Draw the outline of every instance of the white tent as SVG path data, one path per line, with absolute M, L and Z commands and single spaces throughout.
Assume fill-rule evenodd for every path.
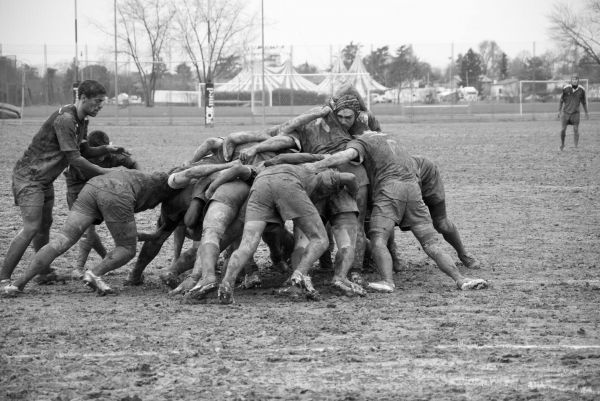
M 264 76 L 265 90 L 268 94 L 268 99 L 267 104 L 272 105 L 273 90 L 282 89 L 299 90 L 317 92 L 317 86 L 297 73 L 292 64 L 291 58 L 282 65 L 278 67 L 271 67 L 265 66 L 265 72 Z M 254 95 L 257 92 L 262 92 L 263 85 L 262 66 L 257 62 L 252 65 L 248 68 L 243 69 L 238 75 L 226 83 L 216 85 L 217 92 L 249 92 Z
M 329 75 L 317 86 L 318 93 L 324 94 L 332 96 L 344 83 L 348 78 L 347 74 L 346 76 L 347 70 L 340 55 L 337 59 L 337 62 L 333 65 Z
M 236 76 L 226 83 L 216 85 L 215 89 L 220 92 L 262 92 L 262 66 L 258 63 L 254 63 L 245 68 Z M 271 67 L 265 66 L 265 77 L 264 75 L 265 89 L 267 92 L 271 92 L 275 89 L 279 88 L 280 84 L 277 76 L 278 70 Z
M 388 88 L 374 80 L 367 71 L 359 54 L 358 53 L 348 71 L 348 80 L 366 100 L 368 92 L 379 91 L 386 91 Z
M 291 59 L 288 59 L 282 66 L 276 77 L 279 81 L 279 88 L 312 92 L 318 92 L 317 85 L 316 85 L 299 74 L 297 72 L 293 66 Z

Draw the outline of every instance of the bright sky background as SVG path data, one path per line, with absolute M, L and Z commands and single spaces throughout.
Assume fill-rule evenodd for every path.
M 330 54 L 335 54 L 351 41 L 362 45 L 363 56 L 380 46 L 389 45 L 391 53 L 402 44 L 412 44 L 418 57 L 436 67 L 443 67 L 448 63 L 454 42 L 454 57 L 472 47 L 476 52 L 478 43 L 484 40 L 493 40 L 512 58 L 522 51 L 540 54 L 555 47 L 548 37 L 548 16 L 557 0 L 325 0 L 264 0 L 265 46 L 282 45 L 289 54 L 291 45 L 295 66 L 306 61 L 321 67 L 328 65 Z M 75 52 L 74 25 L 74 0 L 0 0 L 0 41 L 3 55 L 16 55 L 20 60 L 41 67 L 44 62 L 44 44 L 47 44 L 48 64 L 69 63 Z M 97 27 L 102 25 L 107 32 L 113 30 L 113 0 L 77 0 L 78 30 L 78 44 L 81 61 L 85 60 L 86 44 L 89 60 L 104 60 L 110 64 L 113 40 Z M 245 0 L 248 5 L 260 17 L 260 0 Z M 584 0 L 564 0 L 578 8 Z

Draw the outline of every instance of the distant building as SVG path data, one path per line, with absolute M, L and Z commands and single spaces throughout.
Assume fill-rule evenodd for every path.
M 519 80 L 515 78 L 511 78 L 492 83 L 490 87 L 490 96 L 492 100 L 505 101 L 513 101 L 517 99 L 519 95 Z

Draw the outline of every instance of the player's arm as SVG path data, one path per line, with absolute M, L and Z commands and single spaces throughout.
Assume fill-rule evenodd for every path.
M 338 152 L 320 161 L 307 164 L 303 165 L 313 171 L 321 171 L 327 168 L 335 167 L 349 162 L 358 158 L 359 157 L 359 153 L 356 149 L 352 148 L 348 148 L 348 149 Z
M 354 174 L 343 172 L 339 174 L 340 178 L 340 184 L 346 187 L 347 191 L 353 196 L 356 196 L 359 190 L 358 180 Z
M 82 156 L 80 149 L 80 144 L 77 143 L 77 128 L 75 124 L 73 116 L 67 113 L 64 113 L 56 118 L 53 125 L 56 133 L 56 137 L 59 144 L 60 149 L 65 156 L 69 165 L 79 170 L 86 179 L 109 172 L 110 170 L 98 166 L 92 163 Z
M 564 102 L 564 98 L 565 94 L 563 89 L 563 93 L 562 93 L 559 101 L 558 112 L 558 118 L 560 118 L 560 117 Z
M 587 103 L 586 94 L 584 90 L 581 103 L 583 107 L 586 117 L 586 119 L 589 119 L 589 115 L 587 105 Z
M 70 151 L 65 153 L 69 165 L 80 171 L 87 180 L 98 175 L 106 174 L 112 170 L 104 168 L 92 163 L 81 155 L 78 151 Z
M 268 139 L 272 136 L 266 132 L 246 131 L 242 131 L 238 132 L 235 132 L 228 135 L 224 138 L 222 145 L 224 157 L 226 161 L 230 161 L 233 154 L 236 146 L 244 144 L 251 142 L 260 142 Z
M 285 135 L 277 135 L 257 144 L 246 149 L 240 152 L 240 162 L 245 163 L 253 157 L 258 153 L 269 152 L 278 152 L 286 149 L 290 149 L 296 147 L 296 143 L 292 137 Z
M 206 190 L 205 193 L 206 198 L 210 199 L 218 187 L 225 183 L 238 179 L 246 181 L 250 178 L 252 174 L 252 169 L 248 166 L 240 164 L 234 166 L 220 172 L 215 179 L 214 179 Z
M 88 158 L 103 156 L 113 153 L 114 154 L 121 154 L 130 155 L 123 147 L 112 145 L 103 145 L 95 147 L 91 147 L 87 142 L 83 142 L 80 146 L 80 152 L 83 157 Z
M 318 106 L 313 108 L 312 108 L 298 116 L 291 119 L 283 123 L 279 127 L 278 135 L 285 135 L 290 133 L 300 127 L 309 123 L 314 120 L 327 116 L 332 110 L 329 106 Z
M 185 188 L 192 180 L 204 177 L 214 173 L 231 167 L 235 164 L 240 163 L 237 161 L 220 164 L 210 164 L 198 165 L 169 175 L 168 184 L 171 188 L 176 189 Z
M 299 153 L 284 153 L 276 156 L 264 162 L 265 167 L 282 164 L 299 164 L 315 162 L 323 159 L 327 156 L 323 154 Z
M 218 148 L 222 146 L 223 142 L 223 138 L 212 137 L 205 140 L 195 151 L 191 160 L 186 163 L 187 166 L 198 161 L 204 157 L 218 150 Z

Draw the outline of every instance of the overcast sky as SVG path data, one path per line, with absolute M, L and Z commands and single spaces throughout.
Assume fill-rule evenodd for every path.
M 292 53 L 296 65 L 306 61 L 321 67 L 327 66 L 330 56 L 351 42 L 361 44 L 363 56 L 378 47 L 389 45 L 392 52 L 402 44 L 412 44 L 418 57 L 436 67 L 446 66 L 454 43 L 454 56 L 471 48 L 477 51 L 477 44 L 484 40 L 493 40 L 512 58 L 522 51 L 539 54 L 554 47 L 548 36 L 548 16 L 557 0 L 369 0 L 365 1 L 347 0 L 264 0 L 265 30 L 265 46 L 284 46 L 284 53 Z M 42 65 L 44 60 L 43 45 L 47 45 L 48 63 L 69 62 L 75 52 L 74 26 L 75 0 L 0 0 L 0 41 L 3 55 L 15 54 L 23 61 L 33 65 Z M 77 0 L 78 30 L 78 44 L 80 59 L 84 60 L 86 47 L 89 60 L 105 58 L 109 62 L 112 40 L 97 27 L 103 25 L 106 31 L 113 31 L 113 0 Z M 245 0 L 249 7 L 260 16 L 260 0 Z M 584 0 L 568 1 L 577 8 Z

